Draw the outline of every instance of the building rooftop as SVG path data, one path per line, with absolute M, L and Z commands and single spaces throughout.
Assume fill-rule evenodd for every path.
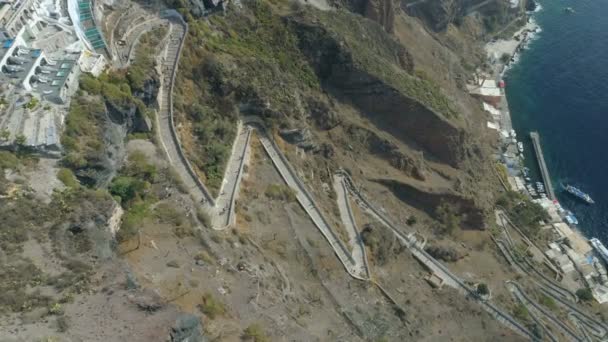
M 0 42 L 0 60 L 3 59 L 6 54 L 14 42 L 14 39 L 6 39 L 1 41 Z
M 56 98 L 59 96 L 61 89 L 65 84 L 72 70 L 76 64 L 76 60 L 63 59 L 54 62 L 54 65 L 38 66 L 35 75 L 31 80 L 33 91 L 40 94 L 44 98 Z
M 3 81 L 12 83 L 13 84 L 18 84 L 24 80 L 37 60 L 41 55 L 42 51 L 38 49 L 31 49 L 20 47 L 15 48 L 15 54 L 9 57 L 7 62 L 2 69 L 2 75 L 0 77 Z

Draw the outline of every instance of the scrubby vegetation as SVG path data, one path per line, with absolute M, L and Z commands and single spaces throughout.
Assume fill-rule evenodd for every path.
M 125 210 L 121 227 L 117 235 L 118 241 L 123 241 L 135 235 L 144 219 L 150 214 L 150 206 L 155 200 L 153 194 L 150 193 L 151 184 L 158 181 L 156 167 L 148 162 L 145 155 L 142 152 L 136 151 L 130 155 L 127 164 L 120 171 L 118 176 L 113 179 L 109 187 L 109 191 L 122 206 Z
M 57 173 L 57 178 L 67 187 L 71 188 L 75 188 L 79 186 L 79 185 L 78 181 L 73 173 L 70 169 L 65 168 L 61 168 Z
M 538 204 L 532 201 L 521 193 L 511 191 L 502 194 L 497 200 L 497 204 L 505 209 L 513 222 L 529 236 L 535 237 L 540 230 L 540 222 L 543 221 L 547 222 L 549 218 L 547 212 Z
M 270 341 L 262 327 L 262 326 L 256 323 L 252 323 L 254 324 L 249 325 L 243 332 L 242 338 L 246 341 L 261 342 L 266 342 Z
M 351 13 L 344 11 L 327 12 L 312 10 L 306 10 L 304 16 L 308 16 L 310 21 L 320 20 L 328 30 L 340 40 L 344 40 L 352 54 L 353 62 L 368 72 L 396 89 L 413 98 L 446 117 L 454 117 L 459 114 L 453 109 L 449 99 L 444 95 L 437 84 L 422 72 L 411 72 L 406 64 L 410 63 L 406 54 L 398 43 L 386 35 L 382 27 L 373 23 L 364 23 Z
M 7 151 L 0 151 L 0 170 L 7 169 L 14 169 L 17 167 L 19 160 L 18 162 L 18 158 L 14 153 Z
M 527 309 L 523 304 L 517 304 L 513 310 L 513 316 L 517 319 L 521 321 L 527 322 L 530 319 L 528 310 Z
M 131 87 L 134 91 L 143 91 L 145 85 L 145 81 L 149 79 L 150 72 L 154 69 L 155 63 L 155 58 L 157 54 L 155 50 L 167 33 L 167 27 L 163 26 L 160 26 L 144 34 L 140 38 L 135 55 L 135 59 L 129 67 L 126 77 Z
M 199 308 L 205 315 L 211 319 L 213 319 L 226 313 L 226 309 L 223 303 L 217 299 L 209 293 L 203 294 L 202 302 L 199 306 Z
M 441 260 L 448 262 L 453 262 L 457 261 L 462 257 L 455 248 L 436 245 L 429 245 L 425 247 L 425 251 L 435 258 Z
M 387 229 L 381 228 L 368 222 L 363 228 L 361 232 L 361 238 L 363 242 L 369 249 L 376 263 L 381 266 L 386 264 L 393 251 L 393 248 L 395 244 L 395 238 L 393 233 Z
M 274 184 L 270 184 L 266 189 L 264 193 L 266 197 L 275 200 L 280 200 L 288 202 L 294 202 L 296 199 L 295 191 L 286 185 Z
M 578 290 L 577 289 L 576 294 L 577 296 L 580 300 L 585 301 L 589 301 L 593 300 L 593 295 L 590 289 L 588 288 L 582 288 Z
M 63 133 L 61 139 L 66 155 L 63 161 L 66 166 L 74 171 L 77 177 L 87 185 L 96 185 L 95 173 L 107 167 L 104 163 L 105 153 L 105 131 L 108 127 L 109 113 L 113 111 L 120 112 L 121 120 L 128 121 L 125 116 L 133 112 L 135 117 L 130 119 L 141 121 L 152 117 L 152 112 L 140 97 L 134 95 L 134 91 L 141 93 L 144 81 L 150 78 L 153 62 L 153 57 L 144 53 L 143 57 L 137 59 L 127 71 L 115 71 L 105 73 L 96 78 L 88 73 L 80 76 L 80 89 L 72 98 Z M 139 133 L 146 138 L 151 138 L 154 136 L 149 132 Z M 136 130 L 136 127 L 128 127 L 132 130 Z
M 540 294 L 538 298 L 539 298 L 539 303 L 552 310 L 556 310 L 558 308 L 554 299 L 544 294 Z
M 460 226 L 461 221 L 461 217 L 459 216 L 458 212 L 453 206 L 446 202 L 442 202 L 436 209 L 435 211 L 438 222 L 439 220 L 438 232 L 441 234 L 452 234 L 457 231 Z
M 51 310 L 70 300 L 72 294 L 87 291 L 92 268 L 82 260 L 87 260 L 85 256 L 94 253 L 90 236 L 84 225 L 106 214 L 106 210 L 111 204 L 111 199 L 107 193 L 75 186 L 54 194 L 51 203 L 45 204 L 20 191 L 15 193 L 10 199 L 0 197 L 0 221 L 2 225 L 0 232 L 0 250 L 2 250 L 3 265 L 0 269 L 0 313 L 11 312 L 25 312 L 38 308 L 49 308 L 48 314 L 60 314 L 60 312 Z M 46 269 L 39 269 L 25 247 L 27 243 L 49 243 L 52 248 L 52 255 L 47 257 L 55 258 L 59 273 L 51 276 Z M 43 287 L 52 287 L 56 292 L 41 291 Z

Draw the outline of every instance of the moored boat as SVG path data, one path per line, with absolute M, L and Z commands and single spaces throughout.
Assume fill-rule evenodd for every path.
M 563 187 L 568 193 L 581 200 L 589 204 L 593 204 L 595 203 L 591 197 L 590 196 L 579 189 L 571 185 L 567 185 Z

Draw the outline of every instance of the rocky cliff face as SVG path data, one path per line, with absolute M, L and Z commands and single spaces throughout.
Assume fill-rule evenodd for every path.
M 427 72 L 435 63 L 449 63 L 449 70 L 462 74 L 464 69 L 455 53 L 420 26 L 407 26 L 398 3 L 387 0 L 348 1 L 340 8 L 325 13 L 308 6 L 277 10 L 266 1 L 245 1 L 239 10 L 228 10 L 222 19 L 192 22 L 178 78 L 177 108 L 199 121 L 210 111 L 227 118 L 236 111 L 262 116 L 288 143 L 299 146 L 316 155 L 314 171 L 355 166 L 357 175 L 391 175 L 396 183 L 384 182 L 404 203 L 433 217 L 435 207 L 444 202 L 454 203 L 459 213 L 467 218 L 462 225 L 471 228 L 483 228 L 484 203 L 490 203 L 486 196 L 475 196 L 478 191 L 486 192 L 485 163 L 489 162 L 482 147 L 485 143 L 474 128 L 484 123 L 479 103 L 473 101 L 461 90 L 448 89 L 444 84 L 453 84 L 452 74 Z M 398 36 L 404 34 L 417 37 L 409 42 Z M 350 165 L 344 156 L 357 158 L 355 165 Z M 396 184 L 404 184 L 408 191 L 397 190 Z M 406 201 L 411 196 L 418 198 L 416 204 Z M 197 126 L 196 120 L 183 126 Z M 204 131 L 206 138 L 216 133 Z
M 354 30 L 351 36 L 347 35 L 337 27 L 324 27 L 304 16 L 289 18 L 298 36 L 300 49 L 306 55 L 326 90 L 340 100 L 351 103 L 367 116 L 376 126 L 406 143 L 418 146 L 442 162 L 456 166 L 462 158 L 466 133 L 447 118 L 455 115 L 440 91 L 413 74 L 414 67 L 411 56 L 407 49 L 398 44 L 382 32 L 380 27 L 369 22 L 359 23 L 352 22 Z M 352 17 L 343 14 L 340 19 L 348 26 Z M 428 132 L 442 132 L 437 134 Z
M 392 0 L 365 0 L 365 6 L 363 10 L 363 15 L 368 18 L 374 21 L 379 23 L 387 32 L 392 33 L 394 28 L 395 12 L 396 3 Z

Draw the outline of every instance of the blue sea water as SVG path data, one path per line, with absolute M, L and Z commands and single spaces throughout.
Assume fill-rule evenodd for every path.
M 546 0 L 541 2 L 542 10 L 534 14 L 534 18 L 542 29 L 521 56 L 518 62 L 505 75 L 507 86 L 506 91 L 514 128 L 526 147 L 526 162 L 540 180 L 528 132 L 535 130 L 539 132 L 545 156 L 557 196 L 562 205 L 574 212 L 579 220 L 580 230 L 588 237 L 597 237 L 608 245 L 608 0 Z M 560 190 L 560 183 L 573 184 L 590 195 L 597 203 L 591 206 L 581 203 Z M 564 7 L 572 7 L 576 12 L 570 15 L 564 11 Z

